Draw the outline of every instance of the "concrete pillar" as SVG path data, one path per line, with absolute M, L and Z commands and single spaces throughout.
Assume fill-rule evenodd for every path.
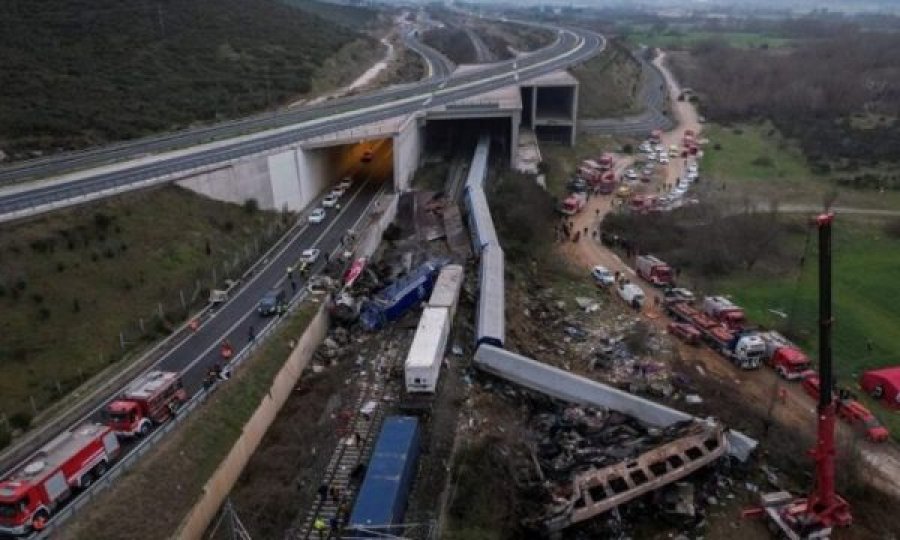
M 421 155 L 424 125 L 424 116 L 416 115 L 410 115 L 402 124 L 393 139 L 394 185 L 395 191 L 402 192 L 409 189 L 410 182 L 418 167 Z

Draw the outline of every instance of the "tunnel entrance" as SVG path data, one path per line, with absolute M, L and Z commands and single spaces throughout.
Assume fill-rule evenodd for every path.
M 426 162 L 432 160 L 450 160 L 460 156 L 470 157 L 479 136 L 486 133 L 492 137 L 492 153 L 499 156 L 510 156 L 511 134 L 513 127 L 512 117 L 489 117 L 487 118 L 453 119 L 442 119 L 428 120 L 425 127 L 425 135 L 424 158 Z
M 349 177 L 354 184 L 365 183 L 379 186 L 386 182 L 392 183 L 394 171 L 394 151 L 392 138 L 384 138 L 361 141 L 355 143 L 307 148 L 297 153 L 297 168 L 299 172 L 302 202 L 305 207 Z

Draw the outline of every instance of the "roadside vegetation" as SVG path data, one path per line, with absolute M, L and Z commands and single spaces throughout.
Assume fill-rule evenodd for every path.
M 473 43 L 465 31 L 459 28 L 446 26 L 439 28 L 434 28 L 427 31 L 422 34 L 422 41 L 429 46 L 443 53 L 449 59 L 456 64 L 469 64 L 477 62 L 477 54 Z
M 893 89 L 900 85 L 900 73 L 892 53 L 900 44 L 900 36 L 895 32 L 878 32 L 845 25 L 822 26 L 819 38 L 805 41 L 786 51 L 743 50 L 713 41 L 703 42 L 692 48 L 689 55 L 676 56 L 673 65 L 680 81 L 699 92 L 701 110 L 707 119 L 723 124 L 768 120 L 785 137 L 796 141 L 814 172 L 840 174 L 844 185 L 867 190 L 875 189 L 900 190 L 900 178 L 893 169 L 900 157 L 896 151 L 900 142 L 900 125 L 894 120 L 900 112 L 900 96 Z
M 244 115 L 278 105 L 316 89 L 347 82 L 366 69 L 372 54 L 383 49 L 360 31 L 365 20 L 372 19 L 373 10 L 353 7 L 322 6 L 312 0 L 292 0 L 295 8 L 275 0 L 189 0 L 127 5 L 112 0 L 76 1 L 50 0 L 42 2 L 17 2 L 0 13 L 0 55 L 5 59 L 0 66 L 0 148 L 11 161 L 63 150 L 71 150 Z M 349 46 L 349 50 L 324 75 L 325 62 Z M 332 22 L 336 17 L 348 21 L 349 26 Z M 328 78 L 328 84 L 316 83 L 317 78 Z
M 795 42 L 790 38 L 780 37 L 758 32 L 694 30 L 683 30 L 674 28 L 637 26 L 625 29 L 624 36 L 628 43 L 634 46 L 642 45 L 667 49 L 684 49 L 692 47 L 702 42 L 712 40 L 720 41 L 732 47 L 748 49 L 765 49 L 786 47 Z
M 319 303 L 307 300 L 259 350 L 250 356 L 230 380 L 221 383 L 209 400 L 192 413 L 185 422 L 117 481 L 115 488 L 101 492 L 93 503 L 67 524 L 59 538 L 92 540 L 123 539 L 147 540 L 172 538 L 178 526 L 197 501 L 205 484 L 240 436 L 243 428 L 264 398 L 291 351 L 290 343 L 299 339 L 319 308 Z M 164 512 L 133 512 L 135 508 L 156 508 L 165 500 Z M 282 478 L 281 483 L 290 483 L 290 478 Z
M 571 70 L 572 75 L 579 80 L 581 87 L 578 103 L 578 118 L 599 118 L 623 116 L 640 112 L 641 107 L 638 100 L 642 79 L 642 69 L 640 63 L 632 57 L 622 44 L 612 40 L 605 51 Z
M 12 430 L 24 430 L 34 421 L 35 410 L 40 413 L 98 374 L 122 370 L 127 361 L 177 326 L 189 312 L 206 302 L 214 266 L 221 282 L 226 264 L 237 277 L 247 262 L 247 247 L 262 246 L 284 226 L 280 214 L 259 211 L 252 202 L 242 206 L 212 201 L 173 186 L 109 199 L 96 204 L 61 211 L 22 223 L 5 225 L 0 232 L 0 331 L 4 337 L 0 342 L 0 419 L 5 418 Z

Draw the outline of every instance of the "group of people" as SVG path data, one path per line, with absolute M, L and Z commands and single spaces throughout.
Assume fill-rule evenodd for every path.
M 326 535 L 338 534 L 342 528 L 346 526 L 350 516 L 349 499 L 349 494 L 337 486 L 330 486 L 323 484 L 318 487 L 318 493 L 320 498 L 320 502 L 324 504 L 329 498 L 336 504 L 337 510 L 334 516 L 328 519 L 327 523 L 322 517 L 317 516 L 313 523 L 313 528 L 316 532 L 319 539 L 324 539 Z

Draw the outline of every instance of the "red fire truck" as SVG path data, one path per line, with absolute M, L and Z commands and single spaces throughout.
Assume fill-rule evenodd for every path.
M 106 472 L 119 455 L 120 447 L 116 435 L 109 427 L 99 424 L 86 424 L 62 433 L 39 450 L 28 463 L 0 481 L 0 534 L 23 535 L 42 528 L 58 508 L 75 492 L 88 487 Z
M 137 379 L 124 390 L 122 397 L 109 403 L 105 409 L 107 425 L 113 429 L 117 435 L 124 437 L 143 436 L 149 434 L 153 427 L 168 420 L 187 399 L 187 394 L 182 385 L 179 375 L 173 372 L 151 371 Z

